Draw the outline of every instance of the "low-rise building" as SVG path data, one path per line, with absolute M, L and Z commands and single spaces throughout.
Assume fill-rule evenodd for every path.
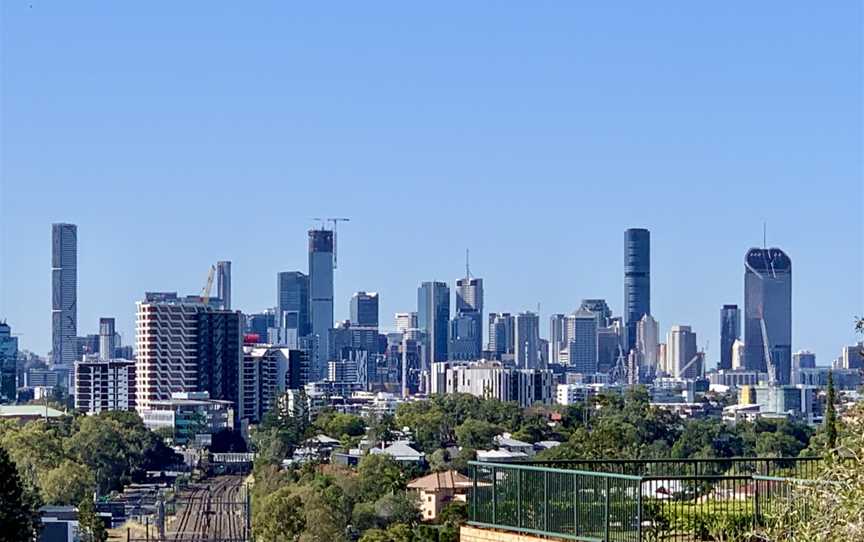
M 179 445 L 192 443 L 209 445 L 209 438 L 220 430 L 234 427 L 234 419 L 233 404 L 229 401 L 209 399 L 209 392 L 174 392 L 168 400 L 153 400 L 148 408 L 140 411 L 143 422 L 151 430 L 166 428 L 172 431 L 174 442 Z
M 105 411 L 121 411 L 134 410 L 136 405 L 136 369 L 134 361 L 119 359 L 112 359 L 102 360 L 95 356 L 87 356 L 83 360 L 75 361 L 75 410 L 89 414 L 93 414 Z
M 473 485 L 473 480 L 453 470 L 442 472 L 436 472 L 411 481 L 407 484 L 408 491 L 417 495 L 420 505 L 422 521 L 434 521 L 443 508 L 448 504 L 455 501 L 465 502 L 467 494 Z
M 396 441 L 391 444 L 383 448 L 375 447 L 369 450 L 370 454 L 383 455 L 387 455 L 398 462 L 421 463 L 425 461 L 425 454 L 412 448 L 407 441 Z

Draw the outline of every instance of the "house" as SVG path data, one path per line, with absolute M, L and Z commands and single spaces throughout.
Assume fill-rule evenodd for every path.
M 534 447 L 537 452 L 543 451 L 559 446 L 562 442 L 554 441 L 539 441 L 534 443 Z
M 533 456 L 535 451 L 534 445 L 520 440 L 513 439 L 510 433 L 504 433 L 494 438 L 499 450 L 503 450 L 514 453 L 521 453 L 529 456 Z
M 413 480 L 407 485 L 408 491 L 417 495 L 419 499 L 422 519 L 426 521 L 434 521 L 443 508 L 449 503 L 455 501 L 465 502 L 469 490 L 472 486 L 472 480 L 454 470 L 438 472 Z
M 35 420 L 42 419 L 54 419 L 65 415 L 63 412 L 46 406 L 36 405 L 0 405 L 0 419 L 7 419 L 14 420 L 22 424 Z
M 478 450 L 476 453 L 477 461 L 496 463 L 506 463 L 523 461 L 528 459 L 529 457 L 526 453 L 520 452 L 512 452 L 505 450 Z
M 425 454 L 414 449 L 409 445 L 407 441 L 394 441 L 391 445 L 384 448 L 375 447 L 369 450 L 371 454 L 383 454 L 391 456 L 395 460 L 401 462 L 412 462 L 419 463 L 425 461 Z

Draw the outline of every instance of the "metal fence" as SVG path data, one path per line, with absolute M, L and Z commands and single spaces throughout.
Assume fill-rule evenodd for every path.
M 817 472 L 819 458 L 737 458 L 718 460 L 672 460 L 555 462 L 525 464 L 498 464 L 473 462 L 473 488 L 469 501 L 469 524 L 481 527 L 516 531 L 558 538 L 592 542 L 666 541 L 675 542 L 724 539 L 733 539 L 732 534 L 750 532 L 780 510 L 791 496 L 793 478 L 812 478 Z M 767 476 L 767 471 L 781 476 Z

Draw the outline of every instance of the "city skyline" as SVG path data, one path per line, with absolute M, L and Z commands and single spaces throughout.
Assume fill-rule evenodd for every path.
M 605 298 L 616 314 L 622 314 L 621 234 L 629 226 L 652 231 L 651 313 L 664 326 L 691 325 L 715 362 L 719 352 L 718 310 L 725 304 L 744 306 L 741 259 L 749 248 L 762 246 L 762 222 L 768 222 L 768 245 L 781 247 L 794 261 L 792 350 L 810 349 L 823 366 L 856 340 L 849 324 L 862 310 L 862 215 L 853 209 L 861 200 L 860 6 L 832 4 L 819 10 L 773 3 L 747 6 L 748 18 L 725 6 L 681 6 L 662 15 L 652 6 L 561 6 L 530 10 L 460 6 L 458 18 L 448 9 L 427 13 L 406 5 L 383 17 L 355 6 L 327 15 L 315 6 L 247 9 L 237 6 L 209 15 L 198 40 L 189 41 L 187 20 L 201 15 L 192 6 L 177 6 L 155 41 L 151 29 L 138 26 L 139 6 L 18 6 L 0 6 L 7 31 L 2 109 L 3 152 L 0 179 L 0 313 L 20 336 L 21 347 L 44 354 L 50 347 L 47 229 L 54 221 L 78 224 L 78 334 L 96 333 L 99 317 L 114 317 L 125 344 L 132 344 L 134 304 L 147 289 L 199 293 L 213 262 L 232 260 L 232 307 L 256 312 L 273 305 L 273 274 L 307 268 L 304 233 L 319 215 L 352 217 L 339 231 L 339 259 L 334 296 L 335 320 L 346 319 L 349 295 L 360 290 L 380 292 L 382 322 L 389 323 L 394 312 L 414 311 L 419 281 L 460 279 L 465 248 L 471 248 L 472 272 L 484 279 L 485 313 L 539 310 L 543 335 L 549 314 L 573 312 L 582 298 Z M 840 253 L 850 272 L 829 269 Z M 253 38 L 224 43 L 226 31 Z

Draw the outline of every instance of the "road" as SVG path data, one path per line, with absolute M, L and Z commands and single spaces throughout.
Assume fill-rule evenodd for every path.
M 175 519 L 167 525 L 166 540 L 177 542 L 205 541 L 210 542 L 239 542 L 247 540 L 245 521 L 245 490 L 242 476 L 219 476 L 200 483 L 191 485 L 178 496 Z

